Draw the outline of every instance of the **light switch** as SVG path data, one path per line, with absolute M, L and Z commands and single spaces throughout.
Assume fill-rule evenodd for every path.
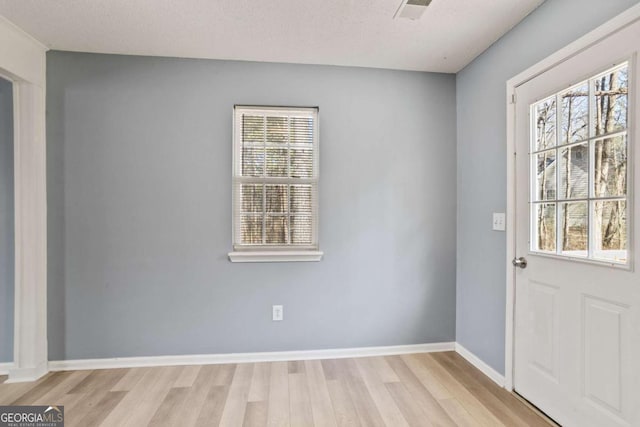
M 506 227 L 506 217 L 505 213 L 493 213 L 493 220 L 492 227 L 494 231 L 505 231 Z

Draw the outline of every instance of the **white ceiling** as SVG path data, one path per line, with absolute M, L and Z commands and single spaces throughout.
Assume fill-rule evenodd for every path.
M 456 73 L 545 0 L 434 0 L 419 21 L 393 18 L 401 0 L 65 0 L 0 0 L 0 13 L 52 49 L 73 51 L 181 57 L 340 65 Z

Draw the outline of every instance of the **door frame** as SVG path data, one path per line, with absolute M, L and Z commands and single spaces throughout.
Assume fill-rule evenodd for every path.
M 511 392 L 514 388 L 514 347 L 515 299 L 515 269 L 510 262 L 517 256 L 515 252 L 516 246 L 516 176 L 515 163 L 516 143 L 515 108 L 516 104 L 515 89 L 599 42 L 618 31 L 640 20 L 640 3 L 628 9 L 575 41 L 510 79 L 506 82 L 507 140 L 507 194 L 506 217 L 506 308 L 505 331 L 505 388 Z
M 46 101 L 46 52 L 48 48 L 0 15 L 0 76 L 10 81 L 13 87 L 14 178 L 15 243 L 14 318 L 14 360 L 9 366 L 7 383 L 14 382 L 34 381 L 48 372 L 47 331 L 47 220 L 45 107 Z

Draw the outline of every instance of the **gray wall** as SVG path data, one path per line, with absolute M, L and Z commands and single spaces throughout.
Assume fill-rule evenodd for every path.
M 0 362 L 13 362 L 14 288 L 14 184 L 13 161 L 13 98 L 11 82 L 0 78 Z
M 388 345 L 452 341 L 455 336 L 455 134 L 455 77 L 451 75 L 335 67 L 136 57 L 50 52 L 47 60 L 49 235 L 49 359 L 292 350 Z M 294 105 L 320 106 L 320 244 L 326 258 L 318 263 L 233 264 L 226 259 L 231 246 L 231 126 L 233 104 Z M 284 304 L 284 322 L 271 322 L 271 304 Z
M 457 194 L 458 208 L 457 231 L 457 311 L 456 340 L 502 374 L 504 372 L 505 278 L 506 239 L 504 233 L 491 231 L 491 213 L 506 211 L 506 81 L 638 2 L 630 0 L 548 0 L 457 75 Z

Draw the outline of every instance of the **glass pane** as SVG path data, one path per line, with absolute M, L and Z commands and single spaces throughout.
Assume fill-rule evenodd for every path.
M 595 93 L 595 117 L 594 130 L 596 136 L 627 129 L 628 91 L 628 67 L 624 67 L 610 72 L 594 80 L 593 82 Z
M 287 169 L 288 158 L 287 157 L 287 148 L 277 148 L 267 147 L 266 152 L 267 158 L 266 175 L 270 177 L 287 177 L 288 174 Z
M 290 189 L 291 194 L 290 205 L 290 209 L 292 213 L 312 214 L 312 187 L 309 185 L 301 186 L 303 185 L 292 185 Z
M 260 148 L 244 147 L 242 150 L 242 176 L 262 176 L 264 171 L 264 148 Z
M 310 149 L 291 149 L 291 177 L 300 178 L 309 178 L 313 177 L 313 151 Z
M 588 198 L 588 181 L 589 153 L 587 143 L 583 144 L 571 146 L 561 150 L 559 175 L 560 183 L 560 187 L 558 190 L 560 199 L 584 198 Z
M 536 130 L 536 139 L 534 149 L 534 151 L 538 151 L 555 146 L 556 138 L 556 100 L 555 96 L 553 97 L 541 102 L 535 106 L 535 121 L 534 125 Z
M 242 123 L 243 142 L 264 142 L 264 117 L 260 116 L 250 116 L 244 115 Z
M 297 244 L 312 244 L 312 218 L 309 216 L 291 216 L 291 233 L 292 243 Z
M 561 144 L 575 142 L 587 139 L 588 135 L 588 125 L 589 107 L 588 103 L 589 95 L 588 83 L 586 82 L 560 95 L 562 104 L 562 114 L 561 121 L 562 125 L 561 132 Z
M 304 143 L 313 144 L 313 119 L 309 117 L 292 117 L 290 125 L 291 125 L 290 134 L 292 143 Z
M 288 218 L 285 216 L 266 216 L 266 244 L 284 244 L 288 243 Z
M 261 215 L 247 216 L 249 215 L 242 215 L 241 218 L 241 244 L 262 244 L 262 231 L 263 223 Z
M 588 255 L 588 210 L 586 201 L 577 203 L 565 203 L 560 205 L 560 219 L 562 227 L 560 231 L 562 244 L 562 255 L 585 257 Z
M 288 138 L 288 123 L 286 117 L 266 117 L 267 133 L 267 143 L 286 143 Z
M 614 138 L 606 138 L 595 142 L 594 157 L 594 193 L 595 197 L 600 197 L 623 196 L 627 194 L 627 145 L 625 136 L 621 136 Z
M 536 175 L 536 191 L 535 200 L 552 200 L 556 198 L 556 151 L 547 151 L 536 155 Z
M 534 218 L 534 224 L 536 224 L 535 233 L 535 238 L 533 244 L 533 250 L 547 252 L 556 252 L 556 204 L 535 204 L 533 212 Z
M 594 258 L 619 262 L 623 263 L 627 261 L 627 220 L 626 203 L 623 199 L 618 201 L 594 201 Z
M 266 185 L 266 213 L 287 213 L 288 198 L 287 185 Z
M 242 212 L 262 212 L 263 208 L 263 186 L 260 184 L 245 184 L 241 186 L 242 198 Z

